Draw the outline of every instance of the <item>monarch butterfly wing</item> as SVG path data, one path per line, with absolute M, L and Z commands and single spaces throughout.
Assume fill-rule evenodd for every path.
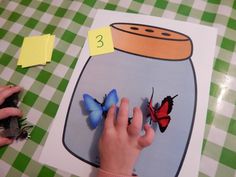
M 165 131 L 169 124 L 171 118 L 170 117 L 168 114 L 169 112 L 168 113 L 169 107 L 169 103 L 170 102 L 166 101 L 163 100 L 161 105 L 156 112 L 156 116 L 155 116 L 157 119 L 158 124 L 161 132 L 163 133 Z
M 118 103 L 119 99 L 117 95 L 117 91 L 114 89 L 112 90 L 111 90 L 107 96 L 106 95 L 103 107 L 103 111 L 108 111 L 109 108 L 114 104 L 116 105 Z
M 170 96 L 168 96 L 164 98 L 161 105 L 167 104 L 169 105 L 165 108 L 167 108 L 167 112 L 168 114 L 172 111 L 173 103 L 173 98 Z
M 98 125 L 100 122 L 102 118 L 102 112 L 103 114 L 102 110 L 98 110 L 96 111 L 92 111 L 89 115 L 89 124 L 93 130 L 94 129 L 98 126 Z
M 158 119 L 158 123 L 160 131 L 163 133 L 167 128 L 171 119 L 170 116 L 168 116 Z
M 101 104 L 98 102 L 93 98 L 89 95 L 87 94 L 83 94 L 84 104 L 85 102 L 85 107 L 88 112 L 102 110 Z

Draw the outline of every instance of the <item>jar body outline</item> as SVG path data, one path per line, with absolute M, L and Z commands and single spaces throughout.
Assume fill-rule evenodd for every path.
M 92 131 L 89 129 L 86 120 L 87 116 L 84 110 L 78 112 L 70 113 L 74 106 L 79 100 L 81 101 L 83 92 L 89 93 L 99 99 L 99 100 L 113 88 L 116 88 L 119 96 L 126 96 L 129 98 L 131 91 L 131 106 L 141 106 L 145 115 L 145 107 L 143 104 L 143 100 L 148 101 L 148 99 L 151 94 L 151 88 L 155 87 L 155 92 L 154 101 L 160 103 L 163 98 L 168 95 L 174 96 L 176 94 L 180 95 L 174 99 L 174 103 L 173 110 L 171 114 L 172 119 L 169 126 L 166 131 L 168 132 L 168 129 L 173 129 L 176 124 L 179 126 L 178 133 L 169 134 L 169 138 L 175 134 L 183 134 L 185 131 L 184 145 L 178 145 L 178 142 L 173 142 L 178 148 L 182 148 L 182 154 L 178 159 L 179 166 L 170 174 L 178 174 L 182 165 L 191 135 L 194 121 L 197 95 L 197 86 L 195 72 L 191 59 L 180 61 L 167 61 L 143 57 L 143 56 L 134 55 L 117 50 L 113 53 L 102 56 L 90 57 L 84 67 L 79 77 L 71 100 L 70 107 L 67 114 L 66 122 L 63 134 L 63 143 L 66 149 L 75 156 L 89 164 L 98 167 L 99 165 L 99 161 L 97 156 L 98 152 L 96 151 L 99 136 L 102 129 L 102 123 L 96 130 Z M 71 142 L 73 138 L 69 137 L 78 132 L 74 131 L 68 132 L 72 124 L 76 125 L 80 124 L 79 129 L 84 128 L 89 135 L 90 139 L 88 142 L 85 137 L 76 145 L 86 142 L 87 146 L 88 152 L 78 152 L 75 148 L 75 144 Z M 168 139 L 162 137 L 165 137 L 167 133 L 160 134 L 157 129 L 158 136 L 162 138 L 157 138 L 155 146 L 157 146 L 156 149 L 151 150 L 154 154 L 162 142 L 164 145 Z M 186 124 L 184 122 L 182 126 L 189 126 L 184 131 L 180 126 L 182 125 L 176 121 L 176 114 L 179 119 L 183 116 L 188 116 L 191 120 Z M 70 114 L 82 117 L 80 123 L 75 123 L 77 119 L 70 121 L 73 123 L 68 123 Z M 152 153 L 142 153 L 140 159 L 145 159 L 145 155 L 149 158 L 154 155 Z M 187 108 L 191 113 L 185 114 L 180 113 L 185 111 L 182 104 L 186 104 Z M 143 163 L 138 163 L 136 167 L 137 171 L 140 175 L 139 168 L 142 168 Z M 155 166 L 158 166 L 157 159 L 153 159 Z M 189 102 L 192 104 L 186 103 L 186 99 L 193 97 Z M 176 81 L 180 80 L 181 82 L 172 83 L 174 79 Z M 107 66 L 111 66 L 110 69 L 106 70 Z M 114 66 L 119 69 L 114 70 Z M 83 153 L 88 155 L 83 157 Z M 170 76 L 166 77 L 169 72 Z M 166 146 L 172 145 L 167 143 Z M 189 75 L 189 78 L 184 78 Z M 82 106 L 83 103 L 78 103 Z M 124 74 L 126 70 L 128 73 Z M 146 79 L 145 83 L 142 82 Z M 92 75 L 91 72 L 95 72 Z M 109 76 L 111 78 L 105 78 Z M 191 108 L 188 108 L 189 104 Z M 175 110 L 182 109 L 179 111 Z

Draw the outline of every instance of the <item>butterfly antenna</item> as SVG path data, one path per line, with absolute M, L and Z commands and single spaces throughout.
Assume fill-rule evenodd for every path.
M 152 101 L 154 93 L 154 88 L 152 86 L 152 93 L 148 103 L 149 108 L 151 105 L 152 107 Z
M 154 92 L 154 88 L 152 86 L 152 94 L 150 100 L 151 103 L 153 98 Z
M 173 99 L 179 95 L 177 94 L 173 97 L 171 98 Z

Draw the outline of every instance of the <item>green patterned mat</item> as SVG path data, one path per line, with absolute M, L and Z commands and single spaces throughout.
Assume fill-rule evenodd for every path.
M 189 0 L 172 0 L 168 1 L 162 0 L 133 0 L 97 0 L 71 1 L 67 0 L 39 1 L 26 0 L 18 1 L 12 1 L 2 0 L 0 4 L 0 85 L 11 84 L 19 85 L 24 88 L 24 92 L 20 95 L 21 100 L 20 107 L 23 111 L 29 123 L 35 125 L 32 131 L 30 140 L 19 142 L 7 147 L 0 148 L 0 176 L 16 177 L 19 176 L 41 177 L 74 176 L 70 174 L 41 164 L 37 162 L 48 134 L 48 129 L 57 111 L 64 92 L 66 88 L 82 47 L 87 37 L 87 32 L 90 28 L 97 9 L 103 9 L 126 12 L 143 14 L 185 21 L 212 26 L 218 29 L 218 35 L 210 94 L 204 141 L 199 172 L 199 177 L 212 176 L 221 177 L 223 176 L 232 177 L 236 176 L 236 54 L 235 50 L 236 40 L 236 1 L 230 0 L 210 0 L 206 1 L 198 0 L 193 1 Z M 23 69 L 16 66 L 19 53 L 24 37 L 32 35 L 48 34 L 48 33 L 57 35 L 51 63 L 43 67 L 35 67 Z

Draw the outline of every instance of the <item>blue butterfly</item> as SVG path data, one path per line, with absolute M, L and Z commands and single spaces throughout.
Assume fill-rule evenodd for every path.
M 105 97 L 103 101 L 103 103 L 98 102 L 96 99 L 87 94 L 83 94 L 83 97 L 85 105 L 86 110 L 89 112 L 89 123 L 92 129 L 96 128 L 104 116 L 105 118 L 109 109 L 112 105 L 113 104 L 117 104 L 119 100 L 117 94 L 116 90 L 114 89 L 110 91 L 108 95 L 105 95 Z

